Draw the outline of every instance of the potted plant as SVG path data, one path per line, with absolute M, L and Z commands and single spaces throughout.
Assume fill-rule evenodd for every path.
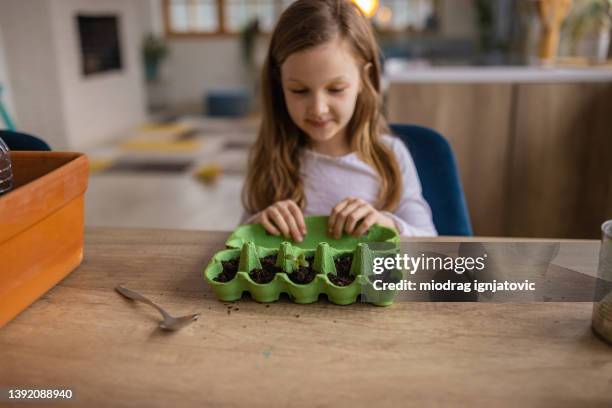
M 159 70 L 161 63 L 169 54 L 169 50 L 167 45 L 164 40 L 150 33 L 145 39 L 142 48 L 143 58 L 145 66 L 145 70 L 146 80 L 149 82 L 155 82 L 159 77 Z
M 583 43 L 591 37 L 591 41 L 592 45 L 589 50 L 581 50 L 584 52 L 594 56 L 596 60 L 605 60 L 609 54 L 611 29 L 612 27 L 612 0 L 581 0 L 576 5 L 576 10 L 567 23 L 572 43 L 571 50 L 572 54 L 579 54 L 579 44 Z

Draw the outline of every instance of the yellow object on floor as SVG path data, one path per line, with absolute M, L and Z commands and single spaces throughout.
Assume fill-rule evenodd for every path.
M 114 161 L 113 159 L 100 159 L 90 158 L 89 161 L 89 173 L 92 174 L 104 171 L 113 165 Z
M 140 135 L 150 135 L 154 134 L 159 135 L 164 135 L 176 137 L 180 137 L 184 135 L 193 131 L 193 128 L 184 124 L 177 123 L 163 124 L 158 124 L 152 123 L 143 125 L 136 131 Z
M 197 150 L 201 147 L 202 141 L 198 140 L 155 140 L 140 138 L 135 138 L 124 141 L 121 145 L 121 148 L 126 151 L 138 152 L 192 152 Z
M 223 170 L 221 166 L 217 164 L 208 164 L 210 165 L 205 165 L 201 167 L 196 171 L 195 176 L 198 180 L 206 184 L 211 184 L 216 183 L 222 174 Z

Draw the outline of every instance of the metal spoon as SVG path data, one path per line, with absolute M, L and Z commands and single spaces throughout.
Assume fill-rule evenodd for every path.
M 147 298 L 134 291 L 118 285 L 115 289 L 116 289 L 118 293 L 129 299 L 143 302 L 153 307 L 159 311 L 163 317 L 164 321 L 160 323 L 159 327 L 165 330 L 176 331 L 198 319 L 201 314 L 194 314 L 178 317 L 173 317 L 162 308 Z

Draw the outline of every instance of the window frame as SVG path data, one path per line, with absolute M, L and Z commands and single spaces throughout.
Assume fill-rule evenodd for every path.
M 162 16 L 164 32 L 165 37 L 170 38 L 196 38 L 235 37 L 240 35 L 240 32 L 227 30 L 225 18 L 226 0 L 216 0 L 217 6 L 217 20 L 219 24 L 217 31 L 206 32 L 202 31 L 174 31 L 171 26 L 170 21 L 170 12 L 171 0 L 162 0 Z M 386 29 L 379 33 L 385 36 L 403 35 L 406 31 L 394 29 Z M 278 18 L 282 12 L 283 8 L 283 0 L 273 0 L 275 4 L 275 8 L 276 18 Z M 439 0 L 433 0 L 434 8 L 439 18 L 441 19 L 441 12 L 442 8 Z M 263 31 L 259 35 L 271 35 L 271 32 Z M 420 34 L 427 35 L 427 31 Z M 196 0 L 186 0 L 189 1 L 198 1 Z
M 217 20 L 219 24 L 217 31 L 206 32 L 202 31 L 174 31 L 171 26 L 170 21 L 170 12 L 171 0 L 162 0 L 162 16 L 165 36 L 168 38 L 192 38 L 225 37 L 232 37 L 239 36 L 241 32 L 235 31 L 228 31 L 225 19 L 226 0 L 216 0 L 217 6 Z M 282 11 L 282 0 L 273 0 L 275 4 L 275 8 L 276 18 L 278 18 Z M 261 34 L 266 35 L 272 34 L 268 32 L 262 32 Z

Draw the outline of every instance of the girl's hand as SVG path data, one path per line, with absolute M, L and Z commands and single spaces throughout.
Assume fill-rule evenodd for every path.
M 261 223 L 266 230 L 273 235 L 277 236 L 282 234 L 287 239 L 291 238 L 297 242 L 302 242 L 304 236 L 307 232 L 302 211 L 296 203 L 292 200 L 285 200 L 277 202 L 263 210 L 258 215 L 253 221 L 255 223 Z
M 364 234 L 375 224 L 379 224 L 391 228 L 395 228 L 395 224 L 391 218 L 382 214 L 364 200 L 357 198 L 347 198 L 335 206 L 329 218 L 328 227 L 328 234 L 336 239 L 340 239 L 343 231 L 355 237 L 358 237 Z

